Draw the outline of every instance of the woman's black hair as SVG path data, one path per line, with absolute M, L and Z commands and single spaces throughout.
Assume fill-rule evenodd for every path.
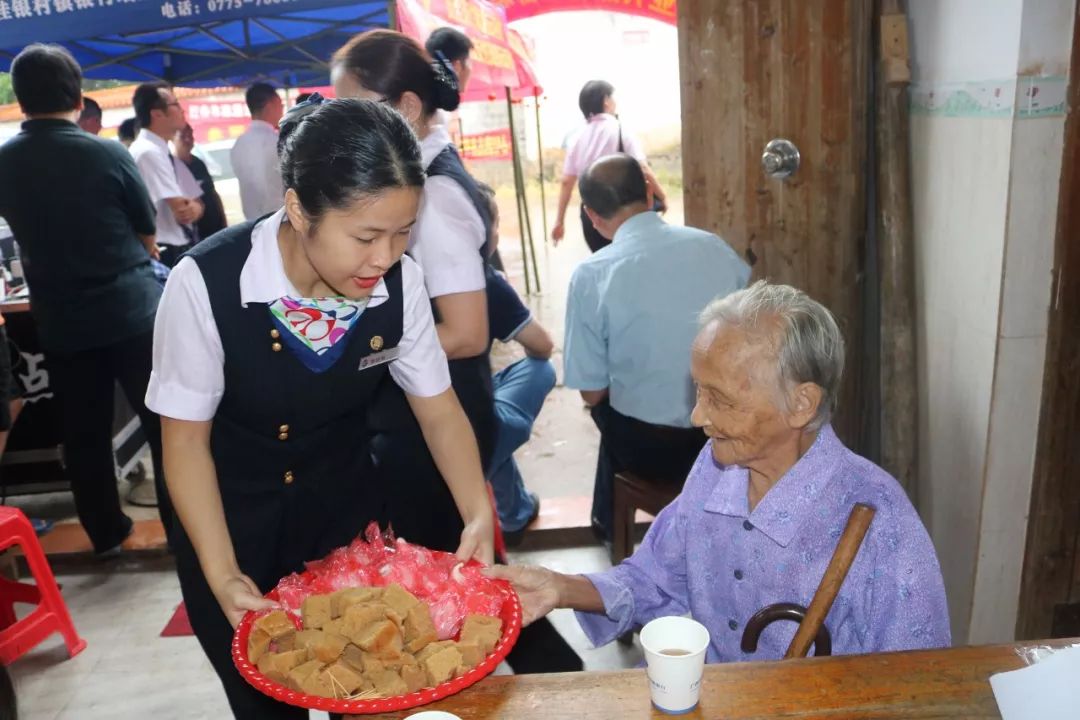
M 422 100 L 425 116 L 438 109 L 453 111 L 461 104 L 457 78 L 448 60 L 440 54 L 436 59 L 431 58 L 415 40 L 399 32 L 381 29 L 362 33 L 354 37 L 334 54 L 331 65 L 341 68 L 355 76 L 364 88 L 379 94 L 385 99 L 397 103 L 405 92 L 413 92 Z
M 579 108 L 587 120 L 594 115 L 603 113 L 605 100 L 614 94 L 614 87 L 608 82 L 601 80 L 593 80 L 586 83 L 582 88 L 579 94 Z
M 329 209 L 345 210 L 360 197 L 377 195 L 387 190 L 399 188 L 423 188 L 425 176 L 417 138 L 404 118 L 390 107 L 375 101 L 349 99 L 326 101 L 316 95 L 304 104 L 295 107 L 281 120 L 278 146 L 284 188 L 295 190 L 305 211 L 315 224 Z

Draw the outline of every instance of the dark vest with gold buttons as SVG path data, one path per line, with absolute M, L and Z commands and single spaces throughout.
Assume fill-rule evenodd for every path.
M 321 373 L 312 372 L 283 344 L 265 303 L 240 304 L 239 274 L 251 250 L 251 222 L 221 232 L 190 251 L 205 280 L 215 321 L 223 345 L 225 390 L 213 422 L 211 444 L 229 528 L 242 567 L 261 585 L 299 568 L 301 562 L 319 557 L 354 538 L 372 520 L 383 521 L 385 500 L 373 477 L 367 414 L 372 395 L 388 375 L 388 362 L 359 369 L 363 358 L 398 346 L 403 330 L 403 306 L 400 262 L 385 277 L 389 298 L 378 306 L 366 308 L 347 338 L 344 353 L 332 367 Z M 281 559 L 271 564 L 269 556 Z

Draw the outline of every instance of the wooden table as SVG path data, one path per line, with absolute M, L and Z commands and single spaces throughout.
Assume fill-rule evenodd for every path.
M 785 661 L 707 665 L 700 704 L 695 711 L 679 717 L 690 719 L 741 720 L 773 718 L 886 719 L 1001 718 L 988 679 L 992 674 L 1024 667 L 1016 648 L 1044 644 L 1058 646 L 1080 642 L 1076 639 L 1017 644 Z M 651 708 L 645 670 L 491 677 L 451 698 L 406 712 L 373 717 L 402 718 L 422 710 L 445 710 L 468 720 L 503 718 L 509 720 L 551 720 L 561 718 L 619 720 L 672 717 Z

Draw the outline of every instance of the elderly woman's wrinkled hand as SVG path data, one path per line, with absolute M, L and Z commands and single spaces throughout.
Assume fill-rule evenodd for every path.
M 524 627 L 545 616 L 559 606 L 559 575 L 545 568 L 533 566 L 509 566 L 495 565 L 482 571 L 487 577 L 508 580 L 521 600 Z

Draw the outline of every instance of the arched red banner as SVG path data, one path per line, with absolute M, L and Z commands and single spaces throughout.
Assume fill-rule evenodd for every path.
M 504 8 L 508 22 L 556 11 L 597 10 L 620 12 L 651 18 L 674 25 L 676 21 L 676 0 L 489 0 Z

